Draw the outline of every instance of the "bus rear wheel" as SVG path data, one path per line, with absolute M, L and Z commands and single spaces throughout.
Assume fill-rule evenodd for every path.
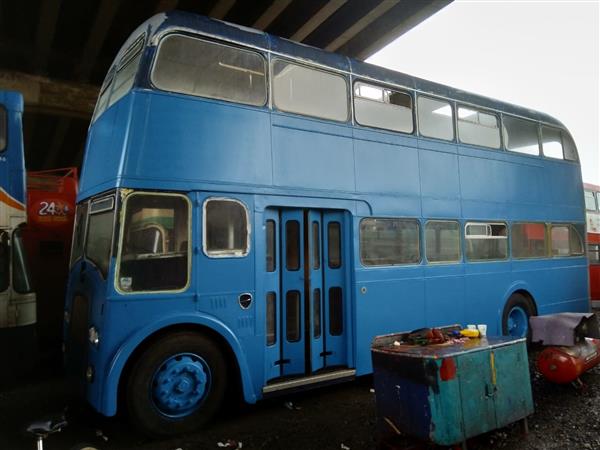
M 530 299 L 521 293 L 514 293 L 508 300 L 503 310 L 502 323 L 502 331 L 503 335 L 514 337 L 527 337 L 529 341 L 530 335 L 529 318 L 536 314 L 534 305 Z
M 133 366 L 127 385 L 127 405 L 132 422 L 144 433 L 151 436 L 168 436 L 192 431 L 201 427 L 213 416 L 223 401 L 225 392 L 227 371 L 221 350 L 214 342 L 205 336 L 191 332 L 179 332 L 165 336 L 143 351 Z

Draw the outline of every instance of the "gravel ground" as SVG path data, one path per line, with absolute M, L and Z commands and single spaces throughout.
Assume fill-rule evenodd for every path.
M 24 380 L 11 387 L 0 388 L 0 450 L 34 449 L 35 445 L 33 440 L 22 431 L 28 423 L 49 413 L 59 412 L 68 404 L 70 409 L 70 425 L 65 431 L 47 439 L 44 447 L 48 450 L 68 449 L 78 442 L 90 442 L 103 450 L 136 448 L 148 450 L 166 450 L 219 449 L 218 443 L 226 444 L 228 440 L 243 444 L 243 449 L 339 449 L 442 449 L 401 436 L 385 439 L 377 419 L 371 377 L 364 377 L 354 382 L 260 402 L 255 405 L 230 406 L 204 431 L 168 440 L 151 441 L 130 428 L 125 417 L 105 418 L 97 415 L 71 395 L 58 374 L 48 374 L 36 380 Z M 582 391 L 569 386 L 559 386 L 550 384 L 532 372 L 532 382 L 536 413 L 529 418 L 530 433 L 525 437 L 520 423 L 469 440 L 468 447 L 472 450 L 495 449 L 517 450 L 584 449 L 600 449 L 600 369 L 596 368 L 582 377 L 585 387 Z M 237 448 L 232 442 L 229 448 Z

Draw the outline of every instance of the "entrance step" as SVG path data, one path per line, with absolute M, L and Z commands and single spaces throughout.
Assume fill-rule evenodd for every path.
M 356 373 L 356 369 L 343 369 L 299 378 L 287 379 L 283 381 L 278 381 L 263 387 L 262 391 L 264 396 L 274 395 L 284 391 L 287 392 L 294 390 L 300 390 L 309 386 L 332 384 L 351 380 L 355 378 Z

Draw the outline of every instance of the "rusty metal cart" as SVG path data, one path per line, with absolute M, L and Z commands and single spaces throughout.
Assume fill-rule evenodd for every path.
M 387 427 L 440 445 L 465 444 L 466 439 L 507 425 L 523 418 L 526 430 L 526 417 L 534 412 L 525 338 L 495 337 L 471 339 L 462 342 L 452 341 L 443 344 L 423 346 L 403 344 L 406 333 L 376 337 L 371 347 L 374 372 L 374 383 L 378 415 Z

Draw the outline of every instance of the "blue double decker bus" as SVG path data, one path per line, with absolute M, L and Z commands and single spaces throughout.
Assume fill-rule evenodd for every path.
M 585 232 L 584 198 L 577 152 L 570 134 L 560 122 L 547 115 L 440 85 L 235 25 L 195 15 L 176 12 L 154 16 L 138 28 L 121 48 L 103 83 L 88 136 L 77 207 L 65 317 L 65 346 L 68 367 L 79 379 L 88 402 L 103 415 L 115 415 L 121 397 L 134 423 L 149 434 L 171 434 L 191 430 L 207 421 L 223 401 L 227 389 L 239 386 L 247 403 L 270 395 L 348 379 L 371 372 L 370 341 L 377 334 L 456 323 L 486 323 L 490 334 L 527 335 L 529 315 L 588 310 L 587 264 L 582 243 Z

